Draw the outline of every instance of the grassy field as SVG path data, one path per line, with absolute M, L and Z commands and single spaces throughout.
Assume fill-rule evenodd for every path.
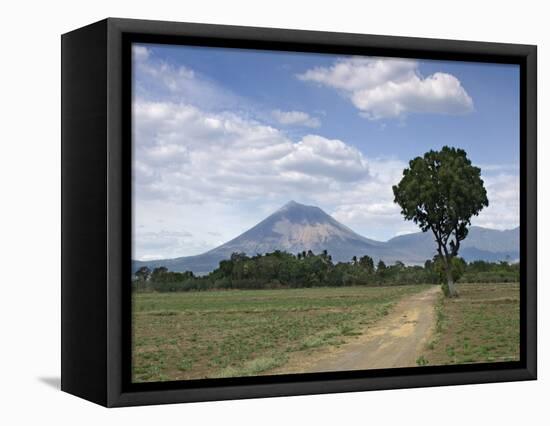
M 385 316 L 394 303 L 403 297 L 427 289 L 425 285 L 408 286 L 321 288 L 275 290 L 245 290 L 169 293 L 136 293 L 133 297 L 133 381 L 138 382 L 175 380 L 267 374 L 271 371 L 284 365 L 292 354 L 332 345 L 340 345 L 359 333 L 368 325 Z
M 425 355 L 416 360 L 419 365 L 436 365 L 508 361 L 519 360 L 519 283 L 503 283 L 501 284 L 458 284 L 460 297 L 456 299 L 448 299 L 441 297 L 436 308 L 436 330 L 433 341 L 429 344 Z

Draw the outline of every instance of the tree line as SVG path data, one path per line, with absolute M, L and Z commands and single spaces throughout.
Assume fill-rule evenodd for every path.
M 286 288 L 395 285 L 434 284 L 444 283 L 448 277 L 446 266 L 440 256 L 436 256 L 431 260 L 427 260 L 423 266 L 408 266 L 399 261 L 389 265 L 381 260 L 375 264 L 371 256 L 354 257 L 348 262 L 334 263 L 330 254 L 326 250 L 319 254 L 308 251 L 296 255 L 282 251 L 276 251 L 262 255 L 248 256 L 243 253 L 233 253 L 230 258 L 220 262 L 218 268 L 204 276 L 195 276 L 192 271 L 180 272 L 173 272 L 164 267 L 158 267 L 152 270 L 147 267 L 142 267 L 135 272 L 133 285 L 136 290 L 165 292 L 220 289 L 263 289 Z M 453 258 L 452 273 L 455 282 L 519 282 L 519 264 L 511 264 L 504 262 L 493 263 L 481 261 L 467 263 L 460 257 Z

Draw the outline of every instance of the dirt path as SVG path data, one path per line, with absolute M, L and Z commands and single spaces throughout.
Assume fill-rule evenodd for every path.
M 417 366 L 416 361 L 431 337 L 435 323 L 435 316 L 434 305 L 441 290 L 437 285 L 425 291 L 408 297 L 400 301 L 389 314 L 355 340 L 327 353 L 312 357 L 301 366 L 303 372 L 314 372 L 353 370 Z

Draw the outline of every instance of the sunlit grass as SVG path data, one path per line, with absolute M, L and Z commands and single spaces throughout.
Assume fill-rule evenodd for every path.
M 314 350 L 332 345 L 339 345 L 361 333 L 366 326 L 385 316 L 393 304 L 402 297 L 424 290 L 428 286 L 415 286 L 316 288 L 269 290 L 243 290 L 175 293 L 141 293 L 133 295 L 133 378 L 135 382 L 194 379 L 212 377 L 228 377 L 267 374 L 274 369 L 281 370 L 291 353 Z

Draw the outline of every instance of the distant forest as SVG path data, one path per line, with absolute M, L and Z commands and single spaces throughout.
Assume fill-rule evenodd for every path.
M 221 261 L 218 268 L 204 276 L 196 276 L 191 272 L 173 272 L 164 267 L 159 267 L 151 270 L 145 266 L 136 271 L 133 282 L 134 289 L 138 291 L 156 291 L 160 292 L 195 291 L 221 289 L 266 289 L 285 288 L 394 285 L 434 284 L 443 283 L 445 274 L 440 261 L 437 256 L 432 260 L 427 260 L 423 266 L 408 266 L 399 261 L 387 266 L 382 260 L 375 264 L 370 256 L 355 257 L 348 262 L 333 263 L 331 256 L 325 251 L 319 254 L 308 251 L 295 255 L 280 250 L 262 255 L 248 256 L 243 253 L 233 253 L 229 259 Z M 454 258 L 453 273 L 455 281 L 472 283 L 519 282 L 519 264 L 510 264 L 506 262 L 493 263 L 484 261 L 465 262 L 462 258 Z

